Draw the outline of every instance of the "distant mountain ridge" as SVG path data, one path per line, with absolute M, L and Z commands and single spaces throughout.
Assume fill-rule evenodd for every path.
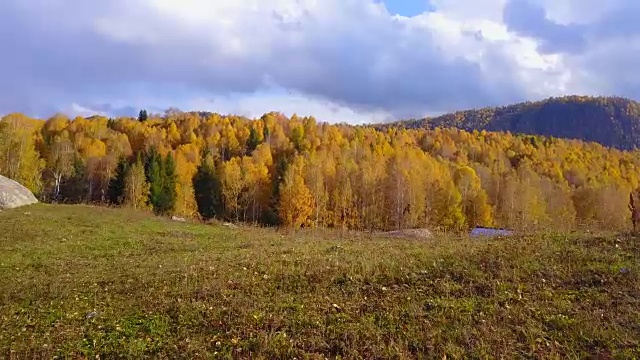
M 383 125 L 379 127 L 399 126 L 407 128 L 422 128 L 453 127 L 470 131 L 479 130 L 521 133 L 596 142 L 606 146 L 624 149 L 640 148 L 640 103 L 626 98 L 614 97 L 564 96 L 533 102 L 524 102 L 512 105 L 460 111 L 431 118 L 403 121 Z

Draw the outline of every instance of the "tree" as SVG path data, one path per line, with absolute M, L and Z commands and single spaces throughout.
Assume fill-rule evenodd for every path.
M 240 219 L 241 208 L 240 205 L 240 196 L 244 187 L 241 164 L 241 158 L 235 157 L 229 161 L 224 163 L 221 168 L 221 174 L 222 196 L 224 203 L 226 213 L 236 221 Z
M 212 155 L 209 151 L 206 151 L 203 160 L 198 168 L 197 172 L 193 180 L 193 186 L 195 190 L 195 196 L 199 213 L 203 218 L 208 219 L 214 218 L 216 215 L 220 214 L 221 204 L 221 186 L 216 170 Z
M 146 169 L 145 173 L 150 187 L 149 192 L 149 202 L 156 214 L 165 215 L 173 213 L 176 203 L 176 192 L 177 176 L 175 164 L 173 158 L 170 154 L 163 158 L 155 149 L 150 150 L 146 163 Z
M 147 110 L 143 110 L 145 109 L 141 110 L 140 110 L 138 118 L 139 123 L 140 122 L 144 122 L 148 120 L 148 115 Z
M 57 201 L 59 198 L 61 185 L 63 181 L 73 175 L 74 171 L 75 152 L 73 146 L 73 144 L 66 133 L 62 135 L 54 138 L 47 160 L 47 167 L 53 178 L 53 199 Z
M 37 194 L 42 190 L 42 171 L 45 164 L 36 149 L 36 128 L 34 123 L 23 115 L 19 114 L 14 114 L 4 117 L 0 122 L 0 174 L 19 182 L 33 192 Z
M 195 199 L 195 190 L 193 186 L 193 178 L 197 172 L 198 150 L 191 144 L 185 144 L 178 147 L 174 153 L 173 157 L 176 170 L 176 198 L 175 213 L 183 216 L 192 217 L 197 214 L 197 203 Z
M 442 128 L 430 129 L 382 128 L 316 123 L 315 119 L 269 113 L 255 121 L 241 116 L 168 111 L 161 121 L 149 121 L 149 114 L 142 110 L 138 120 L 128 117 L 109 119 L 98 116 L 70 119 L 60 113 L 44 122 L 18 114 L 7 115 L 0 122 L 0 173 L 18 180 L 36 193 L 42 190 L 43 200 L 76 202 L 109 200 L 113 204 L 122 203 L 133 166 L 126 166 L 139 156 L 144 160 L 144 171 L 149 187 L 149 203 L 158 214 L 173 213 L 189 217 L 199 212 L 206 218 L 215 216 L 270 225 L 308 226 L 379 230 L 427 226 L 460 230 L 477 225 L 537 229 L 570 229 L 577 224 L 618 229 L 629 220 L 627 209 L 628 191 L 640 187 L 640 150 L 622 151 L 580 141 L 477 130 L 470 132 L 451 127 L 464 122 L 483 129 L 500 109 L 475 111 L 470 123 L 465 112 L 445 117 Z M 306 217 L 296 206 L 307 207 L 305 187 L 311 194 L 312 214 Z M 639 117 L 640 106 L 625 107 L 623 113 Z M 142 206 L 144 196 L 140 194 L 132 207 Z M 135 183 L 134 189 L 144 188 L 137 177 Z M 210 149 L 210 156 L 200 154 L 204 148 Z M 508 120 L 508 112 L 499 117 Z
M 87 180 L 87 171 L 86 166 L 79 158 L 75 158 L 73 164 L 74 169 L 72 175 L 70 176 L 61 184 L 59 197 L 58 201 L 69 203 L 82 203 L 90 200 L 88 196 L 90 184 Z
M 108 193 L 108 199 L 111 204 L 116 205 L 122 205 L 124 198 L 126 182 L 126 176 L 128 172 L 129 168 L 129 162 L 123 157 L 119 159 L 115 172 L 115 177 L 109 182 Z
M 124 188 L 123 205 L 136 209 L 144 209 L 148 207 L 148 200 L 150 187 L 146 180 L 143 161 L 139 158 L 132 166 L 127 168 L 124 183 Z
M 164 177 L 162 156 L 153 148 L 149 151 L 145 165 L 145 174 L 150 187 L 149 192 L 149 203 L 156 214 L 161 214 L 164 202 Z
M 260 145 L 261 141 L 259 134 L 255 127 L 251 127 L 250 132 L 249 138 L 247 142 L 247 154 L 251 153 Z
M 454 181 L 461 194 L 462 200 L 462 209 L 466 219 L 467 227 L 472 228 L 478 226 L 486 227 L 491 226 L 493 222 L 492 217 L 492 209 L 488 202 L 488 197 L 485 191 L 482 189 L 480 179 L 473 168 L 466 166 L 458 166 L 454 173 Z
M 305 167 L 305 181 L 312 194 L 314 201 L 314 209 L 312 217 L 313 223 L 315 227 L 324 227 L 326 224 L 327 212 L 327 208 L 329 201 L 329 195 L 327 189 L 323 167 L 322 159 L 319 158 L 318 154 L 312 154 L 309 159 Z
M 177 194 L 176 188 L 178 182 L 178 178 L 176 166 L 173 156 L 169 154 L 164 158 L 163 175 L 163 195 L 164 193 L 163 201 L 161 209 L 161 214 L 170 214 L 174 212 L 176 206 Z
M 280 202 L 278 207 L 280 220 L 284 226 L 295 229 L 308 224 L 314 208 L 313 199 L 311 192 L 305 184 L 302 174 L 302 158 L 298 157 L 295 161 L 294 165 L 290 167 L 285 174 L 284 180 L 280 187 Z

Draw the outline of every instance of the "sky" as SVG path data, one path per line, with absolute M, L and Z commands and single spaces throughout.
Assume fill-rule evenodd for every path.
M 142 108 L 158 113 L 170 108 L 230 113 L 254 117 L 270 111 L 312 116 L 327 122 L 368 123 L 428 116 L 462 109 L 501 105 L 568 94 L 622 96 L 640 100 L 640 24 L 634 16 L 640 12 L 640 0 L 203 0 L 4 0 L 0 1 L 0 114 L 21 112 L 44 119 L 60 111 L 71 115 L 135 115 Z

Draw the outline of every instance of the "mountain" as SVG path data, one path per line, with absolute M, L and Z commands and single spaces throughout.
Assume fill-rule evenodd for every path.
M 421 128 L 454 127 L 470 131 L 481 130 L 531 134 L 596 142 L 606 146 L 627 149 L 640 148 L 640 103 L 629 99 L 618 97 L 602 97 L 566 96 L 534 102 L 525 102 L 507 106 L 461 111 L 431 118 L 403 121 L 391 124 L 385 124 L 380 127 L 398 126 L 409 128 Z

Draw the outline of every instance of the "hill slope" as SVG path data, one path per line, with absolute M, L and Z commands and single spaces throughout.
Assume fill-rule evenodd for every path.
M 558 98 L 552 98 L 537 102 L 526 102 L 508 106 L 461 111 L 433 118 L 407 121 L 396 123 L 409 128 L 417 128 L 454 127 L 467 130 L 508 131 L 514 133 L 522 133 L 583 140 L 599 143 L 606 146 L 628 149 L 640 146 L 640 103 L 628 99 L 616 97 L 591 97 L 569 96 Z
M 38 205 L 0 213 L 0 346 L 0 353 L 13 358 L 186 358 L 264 358 L 268 359 L 315 358 L 453 358 L 589 358 L 593 355 L 610 355 L 614 358 L 640 357 L 640 262 L 640 242 L 628 235 L 610 236 L 587 235 L 519 237 L 500 241 L 437 238 L 429 241 L 379 239 L 354 234 L 343 240 L 329 232 L 301 233 L 286 236 L 267 229 L 232 229 L 168 221 L 135 211 L 79 206 Z

